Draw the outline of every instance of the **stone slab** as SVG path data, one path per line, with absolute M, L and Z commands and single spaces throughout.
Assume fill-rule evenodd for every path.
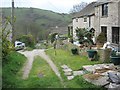
M 101 69 L 106 68 L 107 69 L 111 69 L 111 70 L 115 68 L 114 64 L 97 64 L 95 65 L 89 65 L 83 66 L 83 70 L 85 70 L 89 72 L 95 72 L 96 69 Z
M 72 74 L 72 72 L 67 72 L 65 73 L 64 74 L 64 75 L 69 76 L 73 75 Z
M 82 75 L 86 73 L 82 70 L 83 71 L 73 71 L 73 75 L 76 76 Z
M 68 68 L 69 69 L 63 69 L 63 70 L 65 73 L 70 72 L 72 72 L 72 69 Z
M 67 76 L 68 81 L 69 80 L 71 80 L 75 77 L 73 76 Z
M 63 69 L 67 69 L 70 68 L 66 65 L 62 65 L 61 68 Z
M 101 77 L 96 80 L 88 79 L 89 78 L 84 78 L 85 80 L 95 85 L 102 86 L 109 84 L 108 80 L 107 82 L 108 78 L 109 77 L 103 76 L 105 77 Z
M 85 65 L 87 66 L 83 66 L 83 70 L 85 70 L 89 72 L 94 72 L 95 70 L 93 66 L 94 65 Z

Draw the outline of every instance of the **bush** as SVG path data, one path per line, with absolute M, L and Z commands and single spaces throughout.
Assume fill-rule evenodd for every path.
M 76 48 L 72 48 L 74 49 L 71 49 L 72 54 L 74 55 L 78 55 L 78 49 Z
M 49 36 L 49 37 L 52 44 L 55 40 L 55 36 L 59 33 L 54 33 Z
M 9 39 L 10 34 L 12 33 L 10 29 L 8 28 L 10 28 L 9 23 L 10 25 L 10 19 L 11 18 L 7 17 L 6 16 L 5 21 L 3 24 L 2 31 L 0 34 L 3 34 L 1 35 L 0 36 L 2 36 L 2 62 L 5 63 L 7 59 L 6 58 L 7 54 L 8 56 L 10 52 L 14 49 L 13 46 L 13 45 Z M 0 42 L 1 44 L 1 40 Z
M 86 31 L 88 30 L 84 28 L 83 29 L 81 28 L 77 28 L 76 31 L 76 36 L 77 36 L 80 43 L 80 44 L 89 43 L 89 45 L 93 45 L 93 41 L 92 38 L 94 35 L 94 33 L 90 31 Z M 85 38 L 86 38 L 86 39 L 85 40 Z
M 97 39 L 97 43 L 105 43 L 106 39 L 105 35 L 102 31 L 98 36 Z
M 26 35 L 25 35 L 18 37 L 20 38 L 16 39 L 22 42 L 24 42 L 27 47 L 35 48 L 35 41 L 34 37 L 30 34 Z

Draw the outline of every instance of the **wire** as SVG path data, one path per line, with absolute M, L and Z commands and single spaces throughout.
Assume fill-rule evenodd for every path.
M 49 1 L 47 0 L 48 3 L 58 11 L 61 12 L 63 11 L 59 9 Z

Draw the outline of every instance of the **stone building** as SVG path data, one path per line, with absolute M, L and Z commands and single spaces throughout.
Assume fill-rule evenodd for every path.
M 93 2 L 91 3 L 86 6 L 83 10 L 76 14 L 73 18 L 73 39 L 75 40 L 77 38 L 76 35 L 76 29 L 79 28 L 85 28 L 90 30 L 92 27 L 95 31 L 95 37 L 96 37 L 102 32 L 104 32 L 106 36 L 106 41 L 107 41 L 113 44 L 114 45 L 120 44 L 120 0 L 99 0 L 95 2 Z
M 76 29 L 79 28 L 84 28 L 89 29 L 94 28 L 94 20 L 95 14 L 94 7 L 96 2 L 93 2 L 88 5 L 82 10 L 78 13 L 72 18 L 73 20 L 73 38 L 74 40 L 77 39 L 76 34 Z
M 106 40 L 111 43 L 114 44 L 114 45 L 119 43 L 120 41 L 120 0 L 100 0 L 100 3 L 99 0 L 95 6 L 95 29 L 96 33 L 95 31 L 95 36 L 97 36 L 101 33 L 99 32 L 104 32 L 106 36 Z

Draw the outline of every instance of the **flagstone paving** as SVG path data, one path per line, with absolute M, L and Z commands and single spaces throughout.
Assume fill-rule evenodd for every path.
M 116 66 L 113 64 L 97 64 L 95 65 L 87 65 L 83 66 L 83 70 L 78 71 L 74 71 L 69 67 L 66 65 L 61 66 L 62 70 L 63 68 L 64 73 L 66 76 L 68 80 L 70 80 L 74 79 L 75 76 L 78 76 L 83 75 L 83 78 L 87 81 L 95 85 L 102 86 L 106 87 L 106 88 L 110 87 L 110 83 L 111 84 L 109 80 L 108 73 L 110 73 L 117 74 L 120 78 L 120 71 L 119 73 L 120 69 L 120 66 Z

